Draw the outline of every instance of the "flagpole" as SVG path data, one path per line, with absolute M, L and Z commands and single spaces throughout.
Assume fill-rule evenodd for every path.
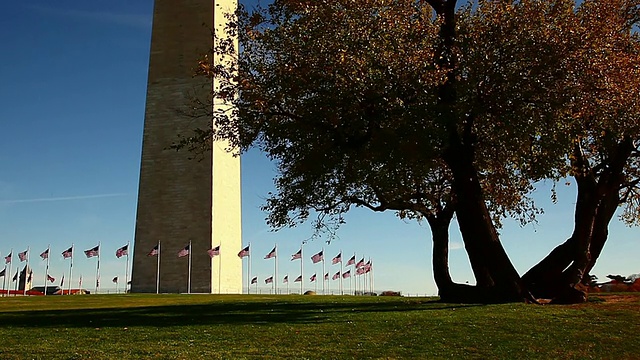
M 8 274 L 7 272 L 5 272 L 5 276 L 3 280 L 3 298 L 4 296 L 8 297 L 9 296 L 10 288 L 11 287 L 10 280 L 7 278 L 12 276 L 11 271 L 11 263 L 10 265 Z M 5 271 L 7 269 L 6 262 L 5 263 L 4 267 Z
M 4 272 L 5 272 L 3 277 L 2 292 L 0 292 L 0 297 L 4 297 L 4 288 L 6 277 L 6 262 L 4 265 Z M 1 252 L 0 253 L 0 259 L 2 259 Z
M 44 294 L 46 297 L 47 293 L 47 286 L 48 278 L 49 274 L 48 274 L 50 262 L 50 245 L 49 243 L 47 250 L 47 261 L 46 265 L 45 278 Z
M 98 294 L 99 290 L 100 274 L 99 276 L 100 260 L 100 242 L 98 242 L 98 251 L 97 258 L 96 277 L 96 294 Z
M 127 247 L 127 252 L 126 256 L 127 256 L 126 262 L 125 273 L 125 294 L 127 293 L 128 281 L 129 262 L 129 249 L 130 243 L 128 240 Z
M 5 263 L 3 271 L 4 271 L 3 281 L 2 286 L 2 295 L 0 296 L 4 297 L 5 295 L 5 285 L 7 276 L 6 267 L 6 263 Z
M 222 256 L 220 253 L 218 256 L 219 269 L 218 274 L 218 293 L 221 294 L 221 266 Z M 218 246 L 218 251 L 220 251 L 220 243 Z
M 321 274 L 323 283 L 322 287 L 323 295 L 325 295 L 325 261 L 324 250 L 324 246 L 322 249 L 322 276 Z
M 190 294 L 191 292 L 191 266 L 192 256 L 191 241 L 190 239 L 189 246 L 189 251 L 188 256 L 189 254 L 188 263 L 188 286 L 187 293 Z
M 4 267 L 5 275 L 3 277 L 2 292 L 0 293 L 0 297 L 4 297 L 4 288 L 6 277 L 6 264 L 5 262 Z M 0 253 L 0 259 L 2 259 L 1 252 Z
M 304 242 L 302 242 L 301 245 L 301 250 L 300 248 L 301 256 L 300 260 L 301 262 L 301 279 L 300 290 L 300 294 L 303 295 L 304 291 L 303 292 L 304 287 L 303 283 L 304 283 L 303 262 L 304 264 L 303 247 Z
M 13 272 L 13 248 L 11 248 L 11 252 L 8 254 L 11 255 L 11 258 L 9 262 L 9 276 L 11 276 Z M 7 290 L 11 291 L 11 286 L 7 286 L 10 288 Z M 7 298 L 9 295 L 9 293 L 7 293 Z M 11 283 L 8 284 L 11 285 Z M 18 280 L 17 278 L 16 281 Z
M 23 296 L 26 296 L 27 286 L 28 275 L 29 265 L 30 252 L 30 248 L 29 245 L 26 251 L 27 261 L 26 259 L 25 276 L 25 281 L 23 291 Z
M 369 292 L 372 292 L 371 276 L 370 271 L 371 273 L 371 257 L 369 260 L 369 271 L 367 273 L 368 275 L 366 279 L 367 279 L 369 290 Z M 365 269 L 366 271 L 366 268 Z
M 13 249 L 12 247 L 9 255 L 11 256 L 9 264 L 9 276 L 13 275 L 12 274 L 12 270 L 13 256 Z M 7 293 L 7 298 L 9 295 L 9 293 Z M 5 263 L 5 268 L 6 266 L 6 261 Z M 9 284 L 10 286 L 10 283 Z
M 247 294 L 250 294 L 250 282 L 251 280 L 250 275 L 249 258 L 247 261 Z M 249 254 L 248 256 L 250 256 Z
M 277 271 L 278 267 L 277 266 L 278 259 L 277 242 L 274 247 L 275 253 L 274 258 L 275 256 L 274 263 L 274 274 L 275 272 L 274 285 L 275 290 L 274 294 L 278 295 L 278 284 L 277 286 L 278 280 L 278 275 Z
M 73 260 L 75 251 L 74 250 L 74 245 L 72 242 L 71 253 L 70 270 L 70 274 L 68 288 L 68 295 L 72 294 L 71 293 L 72 274 Z
M 11 258 L 9 264 L 9 271 L 8 276 L 10 277 L 12 276 L 12 272 L 13 254 L 13 250 L 12 248 L 10 252 Z M 11 285 L 9 280 L 7 280 L 7 292 L 6 296 L 8 297 L 10 294 L 9 295 Z M 5 269 L 6 267 L 6 259 L 5 261 Z M 5 274 L 5 278 L 7 276 L 6 272 Z
M 354 273 L 351 273 L 350 280 L 350 292 L 352 289 L 354 296 L 356 290 L 354 286 L 353 285 L 353 277 L 355 277 L 355 270 Z M 354 260 L 354 263 L 350 265 L 352 265 L 352 270 L 355 269 L 356 254 L 355 251 L 353 256 Z M 357 286 L 357 283 L 356 284 Z
M 250 248 L 251 243 L 249 243 L 248 265 L 248 294 L 250 294 L 251 276 L 251 246 Z M 257 281 L 256 283 L 256 290 L 257 288 Z
M 8 253 L 11 257 L 9 261 L 9 275 L 10 277 L 13 272 L 12 270 L 13 262 L 13 248 L 10 249 L 12 250 Z M 5 269 L 7 267 L 7 263 L 5 259 L 4 265 Z M 4 276 L 7 277 L 7 273 L 5 273 Z M 4 281 L 2 286 L 3 288 L 4 290 Z M 7 297 L 9 296 L 9 292 L 7 292 Z M 11 283 L 8 284 L 11 285 Z M 10 285 L 9 288 L 11 287 Z
M 371 259 L 370 260 L 370 272 L 371 290 L 373 292 L 375 292 L 375 288 L 374 283 L 375 285 L 374 278 L 374 272 L 373 263 Z
M 160 264 L 161 248 L 161 244 L 160 240 L 158 240 L 158 244 L 157 263 L 157 267 L 156 286 L 156 294 L 159 294 L 160 274 Z
M 287 296 L 289 293 L 289 281 L 288 274 L 286 275 L 287 279 Z
M 344 295 L 343 288 L 343 280 L 342 276 L 343 270 L 342 250 L 340 250 L 340 266 L 341 264 L 340 271 L 340 291 L 341 295 Z
M 371 278 L 371 257 L 369 260 L 370 268 L 369 266 L 369 271 L 367 273 L 367 280 L 369 288 L 369 292 L 373 292 Z

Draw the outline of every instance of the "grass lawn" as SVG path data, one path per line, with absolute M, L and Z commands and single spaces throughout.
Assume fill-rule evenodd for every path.
M 519 304 L 485 305 L 465 305 L 438 303 L 434 299 L 422 298 L 282 295 L 278 296 L 252 295 L 94 295 L 0 298 L 0 359 L 128 359 L 142 358 L 165 359 L 240 359 L 244 358 L 339 359 L 365 358 L 408 359 L 640 359 L 640 294 L 625 298 L 615 295 L 593 297 L 590 303 L 573 306 L 546 306 Z

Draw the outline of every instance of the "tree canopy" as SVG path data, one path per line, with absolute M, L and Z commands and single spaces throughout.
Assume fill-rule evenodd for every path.
M 249 11 L 243 8 L 229 16 L 228 34 L 237 37 L 241 51 L 237 52 L 233 41 L 217 41 L 210 55 L 200 62 L 197 73 L 217 81 L 210 100 L 233 103 L 232 107 L 213 108 L 211 129 L 200 129 L 176 143 L 177 148 L 214 140 L 224 140 L 240 152 L 256 146 L 277 164 L 276 191 L 268 196 L 264 209 L 272 227 L 293 226 L 314 213 L 338 219 L 354 205 L 378 211 L 394 210 L 401 216 L 428 219 L 441 250 L 439 264 L 446 268 L 446 233 L 434 231 L 438 219 L 446 230 L 455 213 L 477 282 L 470 299 L 484 301 L 534 300 L 541 295 L 552 298 L 586 280 L 604 240 L 613 209 L 625 205 L 624 217 L 630 224 L 638 221 L 637 141 L 640 137 L 640 83 L 639 40 L 633 29 L 638 20 L 639 0 L 589 0 L 578 5 L 570 0 L 485 1 L 460 7 L 452 0 L 275 0 L 272 4 Z M 561 254 L 523 280 L 511 264 L 495 229 L 502 217 L 516 217 L 524 223 L 533 219 L 538 211 L 530 196 L 536 180 L 557 179 L 574 175 L 579 187 L 574 233 Z M 551 291 L 539 285 L 553 277 L 561 278 L 570 264 L 576 270 Z

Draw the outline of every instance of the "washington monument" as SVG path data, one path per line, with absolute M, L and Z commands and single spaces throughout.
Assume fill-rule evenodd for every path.
M 212 43 L 211 28 L 222 29 L 225 21 L 224 14 L 236 10 L 237 0 L 155 0 L 154 9 L 139 189 L 131 286 L 131 292 L 192 293 L 242 293 L 242 261 L 237 255 L 241 248 L 241 217 L 240 160 L 224 151 L 224 144 L 213 144 L 212 149 L 201 161 L 189 159 L 194 156 L 185 150 L 177 152 L 167 148 L 178 139 L 176 134 L 189 134 L 192 128 L 207 127 L 207 119 L 191 119 L 179 114 L 189 105 L 189 96 L 205 99 L 213 85 L 205 77 L 193 78 L 194 69 L 202 55 L 208 53 Z M 220 255 L 211 258 L 206 251 L 220 245 Z M 190 244 L 190 256 L 178 257 L 178 253 Z M 159 243 L 159 255 L 148 256 Z

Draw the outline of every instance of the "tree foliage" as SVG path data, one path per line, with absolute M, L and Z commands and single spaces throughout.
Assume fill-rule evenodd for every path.
M 640 198 L 636 142 L 640 136 L 638 36 L 631 31 L 638 20 L 638 0 L 589 0 L 579 5 L 569 0 L 484 1 L 460 7 L 452 0 L 276 0 L 270 5 L 231 14 L 227 33 L 238 37 L 241 50 L 235 58 L 234 41 L 218 41 L 209 56 L 200 63 L 197 74 L 215 79 L 211 102 L 231 102 L 233 107 L 214 108 L 212 128 L 197 130 L 193 137 L 181 138 L 178 148 L 217 139 L 228 140 L 232 149 L 258 148 L 277 164 L 276 191 L 267 198 L 268 223 L 277 228 L 307 220 L 312 213 L 342 221 L 342 215 L 355 205 L 378 211 L 393 210 L 403 217 L 424 218 L 446 229 L 455 211 L 478 286 L 506 295 L 505 300 L 527 297 L 527 287 L 539 280 L 523 284 L 502 248 L 496 229 L 502 217 L 515 217 L 525 223 L 534 219 L 538 210 L 529 196 L 537 180 L 574 176 L 580 186 L 574 234 L 562 261 L 554 260 L 555 276 L 572 264 L 581 280 L 592 266 L 591 245 L 598 231 L 605 233 L 614 208 L 623 203 L 626 222 L 637 223 Z M 438 246 L 447 241 L 446 230 Z M 604 241 L 596 240 L 596 251 Z

